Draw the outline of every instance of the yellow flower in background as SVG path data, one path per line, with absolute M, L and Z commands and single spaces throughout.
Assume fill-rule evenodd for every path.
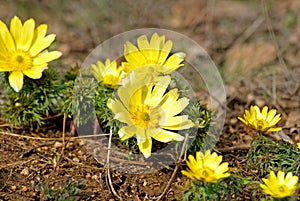
M 259 106 L 250 106 L 250 111 L 246 110 L 243 119 L 242 117 L 238 117 L 238 119 L 248 126 L 258 131 L 262 131 L 275 132 L 279 131 L 283 128 L 277 127 L 279 128 L 273 128 L 279 121 L 281 119 L 279 114 L 276 115 L 276 110 L 272 108 L 269 112 L 267 106 L 263 107 L 262 111 L 257 107 Z
M 17 92 L 21 91 L 23 84 L 23 79 L 24 75 L 25 75 L 32 79 L 37 79 L 41 78 L 43 72 L 47 67 L 49 62 L 58 58 L 61 56 L 61 53 L 57 51 L 48 52 L 43 50 L 49 47 L 51 43 L 55 40 L 55 35 L 51 34 L 46 36 L 47 26 L 46 24 L 42 24 L 35 29 L 35 21 L 32 19 L 27 20 L 23 25 L 20 19 L 16 16 L 11 19 L 10 30 L 0 19 L 0 71 L 5 72 L 9 72 L 9 82 L 12 88 Z
M 276 176 L 274 172 L 275 171 L 270 171 L 270 175 L 268 179 L 263 178 L 262 181 L 263 179 L 264 184 L 260 184 L 260 187 L 263 189 L 264 193 L 268 194 L 274 198 L 283 198 L 293 196 L 297 188 L 299 178 L 297 176 L 293 176 L 292 172 L 287 173 L 286 177 L 285 178 L 285 173 L 281 171 L 278 172 L 277 177 Z
M 190 128 L 195 125 L 189 120 L 187 115 L 179 115 L 189 103 L 189 98 L 179 98 L 178 89 L 175 88 L 167 91 L 168 86 L 172 79 L 168 76 L 161 77 L 156 84 L 154 84 L 143 79 L 139 79 L 136 73 L 132 72 L 124 81 L 123 85 L 117 90 L 118 99 L 110 98 L 107 104 L 113 113 L 114 114 L 114 118 L 127 125 L 120 129 L 118 133 L 122 141 L 132 137 L 136 137 L 139 149 L 146 158 L 151 157 L 152 142 L 152 138 L 158 141 L 166 143 L 174 140 L 177 141 L 182 141 L 184 137 L 172 131 L 176 131 Z
M 300 143 L 297 143 L 298 148 L 300 149 Z
M 222 161 L 222 156 L 218 156 L 215 152 L 213 153 L 212 154 L 210 150 L 207 150 L 204 154 L 201 152 L 196 152 L 196 158 L 193 157 L 195 156 L 189 155 L 187 163 L 189 170 L 181 170 L 182 174 L 194 180 L 196 180 L 211 183 L 215 183 L 219 180 L 226 177 L 230 176 L 230 173 L 226 172 L 229 170 L 228 166 L 228 162 L 225 162 L 221 163 Z
M 169 57 L 172 47 L 172 41 L 169 40 L 165 43 L 165 36 L 160 36 L 156 33 L 154 33 L 151 38 L 150 43 L 146 35 L 140 36 L 137 40 L 137 47 L 131 43 L 127 41 L 124 47 L 124 56 L 127 62 L 122 62 L 125 72 L 129 72 L 135 69 L 143 67 L 149 67 L 149 66 L 157 68 L 157 71 L 166 74 L 168 74 L 174 71 L 180 67 L 184 65 L 180 62 L 184 61 L 185 54 L 180 52 L 173 54 Z
M 93 74 L 96 79 L 100 82 L 113 88 L 118 85 L 119 85 L 121 81 L 125 74 L 122 67 L 117 67 L 117 65 L 116 61 L 112 61 L 111 63 L 110 59 L 106 59 L 105 64 L 104 64 L 100 61 L 97 62 L 97 64 L 92 64 Z

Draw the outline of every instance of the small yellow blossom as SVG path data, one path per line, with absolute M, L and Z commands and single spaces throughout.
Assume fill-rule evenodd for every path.
M 189 170 L 182 170 L 182 174 L 183 174 L 190 178 L 194 180 L 202 181 L 211 183 L 215 183 L 219 180 L 226 177 L 230 176 L 230 173 L 226 172 L 229 170 L 228 166 L 228 162 L 225 162 L 221 163 L 222 161 L 222 156 L 218 156 L 215 152 L 211 154 L 211 150 L 207 150 L 204 155 L 202 152 L 196 152 L 196 158 L 195 158 L 191 155 L 189 155 L 187 163 Z
M 277 127 L 279 128 L 273 128 L 279 121 L 281 119 L 279 114 L 276 115 L 276 109 L 271 109 L 268 113 L 268 108 L 267 106 L 263 107 L 262 111 L 257 107 L 259 106 L 252 106 L 251 105 L 250 110 L 251 111 L 245 110 L 244 118 L 240 117 L 238 117 L 238 119 L 248 126 L 258 131 L 266 132 L 264 131 L 272 132 L 276 132 L 281 130 L 283 128 Z
M 297 146 L 300 150 L 300 143 L 297 143 Z
M 263 179 L 264 184 L 260 184 L 260 186 L 266 194 L 270 195 L 274 198 L 283 198 L 293 196 L 297 188 L 299 178 L 297 176 L 293 176 L 292 172 L 287 173 L 286 177 L 285 178 L 285 173 L 281 171 L 278 172 L 277 177 L 276 176 L 274 172 L 275 171 L 270 171 L 270 175 L 268 179 L 263 178 L 262 181 Z
M 58 58 L 61 56 L 61 52 L 55 51 L 49 52 L 44 50 L 49 47 L 51 43 L 55 40 L 55 35 L 51 34 L 46 36 L 47 26 L 46 24 L 42 24 L 35 29 L 35 21 L 32 19 L 27 20 L 23 25 L 20 19 L 16 16 L 11 19 L 10 30 L 0 19 L 0 72 L 9 72 L 9 82 L 12 88 L 18 93 L 22 88 L 24 75 L 32 79 L 37 79 L 41 78 L 43 72 L 47 67 L 49 62 Z
M 150 43 L 146 35 L 140 36 L 137 40 L 138 47 L 134 46 L 131 42 L 126 42 L 124 49 L 124 56 L 127 62 L 122 62 L 125 72 L 130 72 L 138 68 L 153 67 L 157 68 L 157 71 L 161 73 L 168 74 L 174 71 L 180 67 L 184 65 L 182 63 L 184 60 L 185 54 L 181 52 L 175 53 L 170 56 L 170 53 L 173 45 L 171 40 L 165 41 L 165 36 L 160 36 L 156 33 L 154 33 L 151 38 Z
M 110 59 L 106 59 L 105 64 L 104 64 L 100 61 L 97 62 L 97 64 L 92 64 L 93 74 L 96 79 L 100 82 L 112 88 L 113 88 L 118 85 L 119 85 L 122 79 L 125 75 L 125 72 L 123 71 L 123 67 L 117 67 L 117 65 L 116 61 L 112 61 L 111 63 Z
M 118 133 L 121 139 L 124 140 L 135 136 L 140 150 L 146 158 L 151 157 L 152 142 L 152 138 L 160 142 L 181 141 L 185 138 L 174 131 L 176 131 L 190 128 L 195 125 L 189 120 L 187 115 L 179 115 L 189 103 L 189 98 L 179 98 L 178 88 L 175 88 L 167 91 L 168 85 L 170 84 L 171 80 L 170 76 L 161 77 L 156 84 L 139 79 L 136 73 L 132 72 L 124 81 L 122 86 L 118 88 L 117 93 L 118 99 L 113 98 L 109 99 L 107 105 L 112 111 L 114 115 L 114 118 L 127 125 L 120 129 Z

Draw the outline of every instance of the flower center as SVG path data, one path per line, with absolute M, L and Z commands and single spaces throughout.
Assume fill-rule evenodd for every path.
M 285 193 L 285 190 L 283 186 L 280 186 L 279 188 L 279 192 L 283 193 L 284 191 Z
M 142 113 L 141 115 L 141 119 L 144 121 L 149 121 L 150 119 L 150 117 L 148 113 Z
M 132 107 L 132 112 L 130 112 L 130 117 L 134 124 L 140 127 L 145 128 L 149 126 L 151 122 L 150 115 L 150 106 L 146 105 L 140 105 L 133 108 Z
M 115 76 L 111 74 L 106 74 L 108 75 L 103 76 L 102 81 L 103 84 L 108 85 L 114 86 L 118 84 L 119 84 L 119 77 Z
M 264 121 L 266 120 L 260 119 L 258 120 L 257 121 L 257 130 L 258 130 L 262 131 L 267 130 L 268 126 L 268 122 Z
M 32 58 L 29 53 L 22 50 L 18 50 L 12 53 L 8 56 L 6 61 L 8 66 L 10 66 L 11 71 L 21 71 L 29 69 L 33 66 L 32 62 Z

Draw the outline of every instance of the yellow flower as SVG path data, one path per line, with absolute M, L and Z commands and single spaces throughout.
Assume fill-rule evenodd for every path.
M 297 143 L 297 146 L 300 150 L 300 143 Z
M 271 109 L 268 113 L 268 108 L 267 106 L 263 107 L 262 111 L 257 107 L 259 106 L 250 106 L 250 111 L 246 110 L 244 116 L 244 118 L 238 117 L 238 119 L 248 126 L 258 131 L 262 131 L 275 132 L 279 131 L 283 128 L 273 128 L 279 121 L 281 119 L 279 114 L 276 115 L 276 109 Z
M 156 33 L 154 33 L 151 38 L 150 43 L 148 40 L 146 35 L 142 35 L 137 39 L 137 43 L 138 47 L 134 46 L 133 44 L 127 41 L 124 47 L 124 55 L 127 62 L 122 62 L 125 72 L 129 72 L 135 69 L 143 67 L 149 67 L 149 66 L 157 68 L 157 71 L 161 73 L 168 74 L 184 65 L 180 62 L 183 62 L 185 54 L 180 52 L 173 54 L 169 57 L 172 46 L 172 41 L 169 40 L 165 43 L 165 36 L 160 36 Z
M 184 97 L 179 99 L 178 89 L 175 88 L 167 91 L 168 86 L 172 79 L 168 76 L 161 77 L 155 85 L 153 83 L 146 80 L 142 80 L 138 78 L 136 73 L 132 72 L 124 81 L 123 85 L 118 88 L 117 93 L 119 99 L 109 99 L 107 104 L 114 114 L 114 118 L 128 125 L 121 128 L 118 133 L 121 139 L 124 140 L 135 136 L 140 150 L 146 158 L 151 157 L 152 142 L 152 138 L 160 142 L 181 141 L 185 138 L 184 137 L 172 131 L 174 131 L 191 128 L 195 125 L 189 120 L 187 115 L 178 115 L 189 103 L 189 99 Z
M 9 82 L 12 88 L 17 92 L 21 91 L 23 84 L 23 78 L 25 74 L 28 78 L 37 79 L 41 78 L 43 70 L 47 69 L 48 63 L 49 62 L 58 58 L 61 56 L 61 53 L 57 51 L 48 52 L 44 51 L 55 39 L 55 35 L 51 34 L 46 36 L 47 26 L 46 24 L 42 24 L 35 30 L 35 21 L 32 19 L 27 20 L 23 26 L 20 19 L 16 16 L 12 18 L 9 30 L 5 24 L 0 20 L 0 71 L 5 72 L 9 72 Z
M 286 177 L 285 178 L 285 173 L 281 171 L 278 172 L 277 177 L 276 176 L 274 172 L 275 171 L 270 171 L 270 175 L 268 179 L 262 178 L 264 179 L 262 179 L 265 184 L 260 184 L 260 186 L 266 194 L 270 195 L 274 198 L 283 198 L 293 196 L 297 188 L 299 178 L 297 176 L 293 176 L 292 172 L 287 173 Z
M 211 154 L 211 150 L 207 150 L 204 155 L 202 152 L 196 152 L 196 158 L 195 158 L 191 155 L 189 155 L 187 163 L 189 170 L 181 170 L 182 174 L 194 180 L 202 181 L 211 183 L 215 183 L 219 180 L 226 177 L 230 176 L 230 173 L 225 173 L 229 170 L 228 166 L 228 162 L 221 163 L 222 161 L 222 156 L 218 156 L 215 152 Z
M 106 59 L 105 64 L 101 63 L 103 62 L 98 61 L 96 65 L 94 64 L 92 64 L 93 73 L 95 78 L 100 82 L 101 82 L 105 85 L 107 85 L 113 88 L 119 84 L 120 84 L 121 81 L 125 74 L 122 67 L 117 67 L 117 65 L 116 61 L 112 61 L 111 63 L 110 59 Z

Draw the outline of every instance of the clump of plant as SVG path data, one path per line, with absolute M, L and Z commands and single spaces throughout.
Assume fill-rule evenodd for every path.
M 260 184 L 260 187 L 267 196 L 260 200 L 288 200 L 291 198 L 296 196 L 295 194 L 298 187 L 298 178 L 300 166 L 300 156 L 296 146 L 294 146 L 282 140 L 278 141 L 274 141 L 273 139 L 263 136 L 267 132 L 276 132 L 283 129 L 279 127 L 275 128 L 274 126 L 280 121 L 280 114 L 275 114 L 277 113 L 275 109 L 268 110 L 267 105 L 261 110 L 256 106 L 251 106 L 250 111 L 246 110 L 243 118 L 239 117 L 240 120 L 248 126 L 258 132 L 258 137 L 253 139 L 251 143 L 251 147 L 247 155 L 247 160 L 250 168 L 258 171 L 260 176 L 270 176 L 267 178 L 262 178 L 263 183 Z M 278 172 L 276 176 L 275 172 Z
M 62 201 L 76 201 L 80 200 L 80 192 L 81 190 L 85 190 L 86 188 L 85 182 L 82 180 L 76 181 L 68 180 L 64 182 L 63 182 L 59 188 L 52 188 L 45 184 L 40 184 L 36 185 L 36 189 L 42 193 L 47 200 Z
M 249 111 L 246 110 L 243 118 L 239 117 L 240 120 L 251 128 L 258 132 L 258 138 L 255 138 L 252 140 L 250 149 L 247 155 L 247 161 L 250 168 L 258 170 L 261 176 L 266 176 L 271 170 L 276 171 L 290 171 L 299 174 L 300 166 L 300 157 L 299 152 L 296 147 L 282 140 L 276 141 L 263 135 L 266 132 L 276 132 L 281 130 L 283 128 L 277 127 L 278 128 L 273 127 L 280 121 L 280 114 L 276 114 L 276 110 L 274 109 L 268 110 L 267 106 L 263 107 L 262 111 L 256 106 L 251 106 Z
M 299 151 L 296 146 L 294 146 L 282 140 L 278 141 L 275 141 L 269 138 L 263 136 L 259 136 L 258 138 L 253 139 L 250 150 L 247 155 L 247 161 L 250 168 L 258 171 L 260 176 L 266 176 L 271 170 L 276 171 L 281 170 L 287 172 L 292 172 L 295 174 L 299 175 L 300 169 L 300 158 Z
M 48 48 L 55 38 L 54 33 L 46 36 L 47 24 L 41 24 L 35 30 L 35 21 L 32 19 L 27 20 L 23 25 L 19 18 L 16 16 L 11 19 L 10 29 L 9 30 L 1 20 L 1 52 L 0 63 L 1 61 L 0 71 L 3 72 L 2 80 L 4 84 L 8 98 L 2 109 L 4 116 L 12 126 L 17 126 L 40 127 L 44 122 L 44 118 L 48 116 L 55 108 L 53 100 L 57 99 L 58 91 L 56 87 L 57 73 L 54 71 L 46 71 L 42 72 L 48 68 L 48 62 L 56 59 L 60 57 L 61 53 L 57 51 L 52 51 L 48 52 L 46 48 Z
M 93 76 L 98 84 L 97 88 L 93 92 L 95 97 L 94 102 L 96 116 L 100 123 L 101 130 L 107 133 L 112 132 L 114 139 L 118 139 L 122 144 L 127 146 L 133 153 L 141 153 L 146 158 L 151 157 L 151 152 L 174 142 L 183 143 L 186 133 L 194 141 L 193 150 L 198 150 L 203 142 L 199 138 L 204 136 L 210 124 L 210 113 L 197 99 L 189 97 L 189 89 L 180 82 L 177 77 L 170 74 L 185 65 L 183 63 L 185 54 L 180 52 L 176 53 L 171 53 L 172 41 L 165 41 L 165 36 L 160 36 L 155 32 L 149 41 L 146 35 L 140 36 L 137 40 L 138 46 L 134 46 L 130 41 L 126 42 L 124 48 L 124 57 L 119 61 L 107 59 L 103 62 L 99 61 L 91 65 L 92 71 L 92 75 L 88 69 L 82 72 L 82 76 L 87 78 Z M 198 128 L 198 135 L 194 134 Z
M 182 170 L 182 174 L 187 176 L 192 180 L 188 188 L 183 192 L 182 201 L 189 201 L 212 200 L 224 200 L 231 199 L 232 195 L 236 198 L 242 193 L 244 188 L 251 180 L 251 178 L 243 178 L 237 175 L 229 173 L 228 162 L 222 162 L 222 156 L 217 155 L 217 153 L 213 153 L 209 150 L 204 153 L 200 152 L 196 152 L 196 157 L 189 155 L 187 163 L 189 170 Z

